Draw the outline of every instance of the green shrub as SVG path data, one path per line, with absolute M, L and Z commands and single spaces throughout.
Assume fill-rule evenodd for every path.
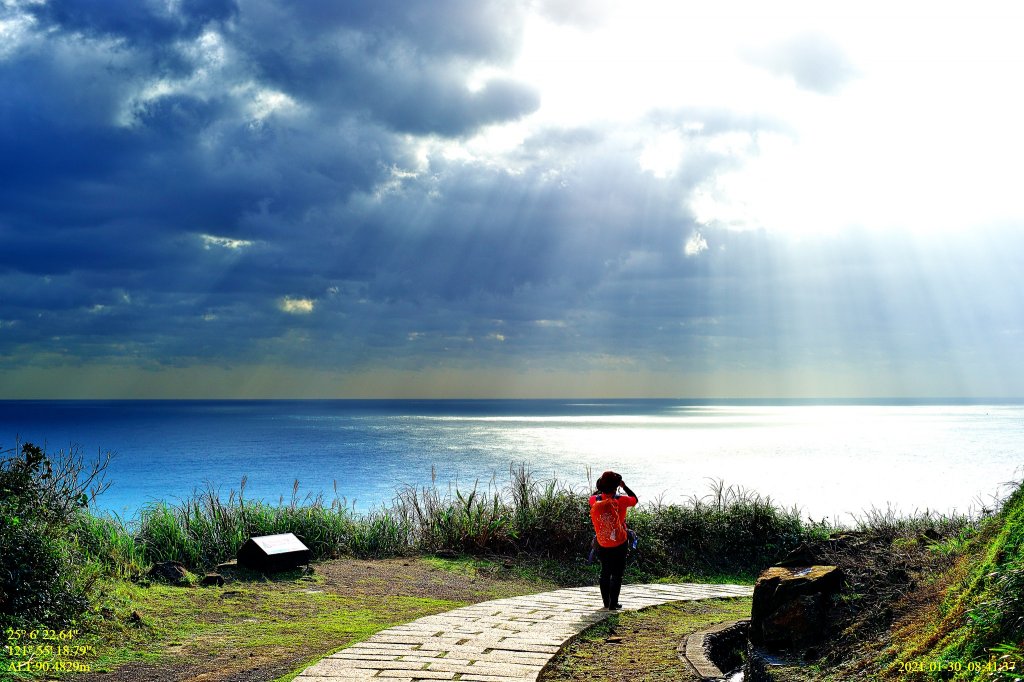
M 755 572 L 781 558 L 801 542 L 819 531 L 815 525 L 802 522 L 797 511 L 779 508 L 770 499 L 740 488 L 712 481 L 710 493 L 681 504 L 654 504 L 643 506 L 631 513 L 631 526 L 640 533 L 642 567 L 653 573 L 679 571 L 690 573 Z
M 18 449 L 3 451 L 0 462 L 0 628 L 38 626 L 59 627 L 72 623 L 88 608 L 88 595 L 102 569 L 81 541 L 80 529 L 88 502 L 104 488 L 102 476 L 107 460 L 100 459 L 89 469 L 76 449 L 58 453 L 54 460 L 40 448 L 27 442 Z

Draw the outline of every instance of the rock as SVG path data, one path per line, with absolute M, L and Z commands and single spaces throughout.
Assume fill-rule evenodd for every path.
M 188 583 L 188 573 L 185 567 L 182 563 L 174 561 L 157 562 L 153 565 L 148 574 L 151 578 L 177 585 L 183 585 Z
M 789 649 L 806 645 L 819 641 L 827 631 L 827 613 L 832 597 L 842 586 L 842 572 L 835 566 L 782 567 L 777 565 L 766 570 L 760 575 L 754 588 L 749 635 L 750 642 L 772 650 Z
M 206 586 L 215 586 L 222 587 L 225 583 L 224 577 L 217 573 L 208 573 L 201 579 L 201 585 Z

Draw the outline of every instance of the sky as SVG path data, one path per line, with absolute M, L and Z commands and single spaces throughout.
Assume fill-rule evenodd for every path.
M 1024 42 L 1018 38 L 1024 10 L 1018 3 L 774 3 L 654 0 L 378 0 L 345 4 L 329 0 L 0 0 L 0 398 L 515 397 L 1024 397 L 1024 203 L 1019 199 L 1024 153 Z

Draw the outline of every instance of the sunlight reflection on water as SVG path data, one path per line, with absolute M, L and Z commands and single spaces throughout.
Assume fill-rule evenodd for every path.
M 865 406 L 700 406 L 661 401 L 582 403 L 551 401 L 462 402 L 416 401 L 380 404 L 370 401 L 303 401 L 108 403 L 86 401 L 44 404 L 5 403 L 0 411 L 0 444 L 21 441 L 49 442 L 51 449 L 75 441 L 86 453 L 109 449 L 118 452 L 109 475 L 115 485 L 101 500 L 102 507 L 130 516 L 147 501 L 180 499 L 209 484 L 226 496 L 246 475 L 248 499 L 288 500 L 294 479 L 301 481 L 300 495 L 322 491 L 329 500 L 337 493 L 362 512 L 389 502 L 400 485 L 429 485 L 433 470 L 439 487 L 506 486 L 511 464 L 525 462 L 539 479 L 553 476 L 582 491 L 587 487 L 587 467 L 593 479 L 606 469 L 617 469 L 644 501 L 675 502 L 706 495 L 713 480 L 755 491 L 787 507 L 798 505 L 807 516 L 845 521 L 871 507 L 950 511 L 989 503 L 1001 484 L 1019 476 L 1020 447 L 1024 440 L 1024 405 Z
M 494 451 L 518 453 L 540 473 L 554 473 L 575 483 L 589 464 L 596 478 L 604 467 L 619 470 L 634 489 L 646 499 L 660 497 L 667 502 L 708 494 L 711 481 L 719 480 L 767 495 L 786 506 L 799 505 L 807 515 L 844 520 L 871 507 L 916 510 L 964 511 L 990 501 L 990 496 L 1015 475 L 1024 421 L 1021 407 L 893 407 L 830 406 L 826 407 L 700 408 L 674 416 L 502 417 L 443 418 L 439 421 L 459 424 L 464 440 Z

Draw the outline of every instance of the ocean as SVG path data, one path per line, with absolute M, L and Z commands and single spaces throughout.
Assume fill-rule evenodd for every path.
M 97 500 L 98 508 L 132 520 L 143 506 L 158 501 L 178 502 L 196 491 L 215 489 L 225 498 L 246 479 L 246 499 L 290 500 L 297 480 L 299 499 L 322 492 L 328 500 L 338 497 L 359 513 L 390 503 L 399 487 L 436 484 L 443 490 L 500 487 L 508 484 L 510 467 L 523 463 L 540 479 L 554 478 L 583 491 L 605 469 L 617 470 L 644 501 L 675 502 L 706 495 L 717 481 L 768 496 L 784 507 L 798 506 L 804 516 L 848 522 L 869 509 L 964 511 L 989 506 L 1004 484 L 1020 480 L 1024 437 L 1024 403 L 892 402 L 759 404 L 752 401 L 593 400 L 189 401 L 0 401 L 0 449 L 9 450 L 19 441 L 45 445 L 49 452 L 76 447 L 89 458 L 102 450 L 115 453 L 107 475 L 113 486 Z

